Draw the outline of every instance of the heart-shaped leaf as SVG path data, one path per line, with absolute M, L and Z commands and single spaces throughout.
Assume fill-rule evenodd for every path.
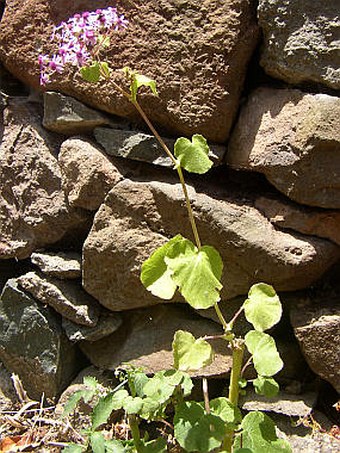
M 83 79 L 89 82 L 95 83 L 99 81 L 100 77 L 100 65 L 98 62 L 94 62 L 93 64 L 89 66 L 85 66 L 80 69 L 81 77 L 82 75 Z
M 282 307 L 278 296 L 272 286 L 263 283 L 259 283 L 252 286 L 249 291 L 247 300 L 245 301 L 244 306 L 245 316 L 248 322 L 252 324 L 256 330 L 264 331 L 274 326 L 281 319 L 282 313 Z
M 291 453 L 292 451 L 288 442 L 277 437 L 274 421 L 273 423 L 269 416 L 261 412 L 255 411 L 247 414 L 243 419 L 241 425 L 242 430 L 236 437 L 234 444 L 234 450 L 238 452 L 241 448 L 246 450 L 248 449 L 253 453 Z
M 194 336 L 189 332 L 178 330 L 175 334 L 172 345 L 174 360 L 174 368 L 183 371 L 196 371 L 212 363 L 214 356 L 212 348 L 208 342 L 200 338 L 196 340 Z
M 156 296 L 169 301 L 173 296 L 176 290 L 177 285 L 172 279 L 170 271 L 164 259 L 172 248 L 174 244 L 183 240 L 182 235 L 177 235 L 162 246 L 155 250 L 149 258 L 143 263 L 141 273 L 141 281 L 146 289 Z
M 206 453 L 220 446 L 223 440 L 226 430 L 224 421 L 221 417 L 211 414 L 207 414 L 202 403 L 198 403 L 194 401 L 180 403 L 176 406 L 176 410 L 174 418 L 174 433 L 176 439 L 185 452 L 195 452 Z
M 274 375 L 282 369 L 283 363 L 277 350 L 275 340 L 269 335 L 259 331 L 253 330 L 246 334 L 245 341 L 248 351 L 252 354 L 254 367 L 258 374 L 262 376 L 270 377 Z
M 203 246 L 198 250 L 191 241 L 184 239 L 175 243 L 164 259 L 171 273 L 171 278 L 178 286 L 180 292 L 188 303 L 195 309 L 206 309 L 212 306 L 220 300 L 220 291 L 222 287 L 220 280 L 222 274 L 223 264 L 222 260 L 217 250 L 210 246 Z
M 254 387 L 257 394 L 265 396 L 269 398 L 276 396 L 279 392 L 279 384 L 272 378 L 270 378 L 262 376 L 258 376 L 253 382 Z
M 182 137 L 176 140 L 174 147 L 174 153 L 179 161 L 182 168 L 189 172 L 200 174 L 204 174 L 212 167 L 213 163 L 208 156 L 209 151 L 209 147 L 206 140 L 203 136 L 199 134 L 192 135 L 192 141 L 186 138 Z

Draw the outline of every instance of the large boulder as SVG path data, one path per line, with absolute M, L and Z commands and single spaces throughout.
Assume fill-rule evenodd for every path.
M 70 382 L 81 367 L 84 361 L 80 352 L 67 338 L 61 327 L 59 319 L 51 309 L 38 304 L 35 300 L 20 289 L 15 279 L 9 279 L 0 297 L 0 329 L 2 333 L 0 337 L 0 359 L 9 370 L 19 375 L 25 389 L 31 398 L 40 399 L 43 392 L 46 398 L 53 398 L 59 395 Z
M 110 191 L 96 214 L 92 228 L 84 244 L 83 251 L 83 283 L 86 290 L 110 310 L 117 311 L 150 305 L 161 302 L 145 290 L 139 280 L 141 265 L 157 247 L 165 243 L 167 238 L 174 236 L 179 232 L 188 238 L 192 237 L 180 185 L 169 178 L 167 182 L 134 182 L 127 179 L 120 182 Z M 329 241 L 311 237 L 276 230 L 270 222 L 254 207 L 251 201 L 246 199 L 244 191 L 228 189 L 224 192 L 215 187 L 210 194 L 197 192 L 193 187 L 188 187 L 203 244 L 213 245 L 221 254 L 225 267 L 222 279 L 223 286 L 222 299 L 228 299 L 241 294 L 246 294 L 253 283 L 264 281 L 271 284 L 279 291 L 289 291 L 306 287 L 319 278 L 331 264 L 339 258 L 340 248 Z M 174 301 L 182 300 L 176 294 Z
M 204 2 L 197 0 L 165 1 L 146 0 L 142 2 L 126 2 L 118 7 L 130 22 L 127 30 L 113 34 L 110 47 L 104 57 L 115 70 L 127 66 L 157 80 L 160 97 L 156 98 L 145 91 L 141 98 L 142 103 L 152 120 L 173 133 L 188 135 L 199 132 L 212 142 L 224 142 L 228 136 L 230 128 L 236 113 L 248 62 L 257 43 L 258 31 L 254 6 L 248 0 L 208 0 Z M 51 0 L 7 0 L 6 7 L 0 26 L 0 58 L 8 69 L 18 78 L 35 88 L 39 87 L 39 71 L 38 58 L 39 52 L 48 53 L 53 51 L 53 44 L 50 39 L 53 26 L 77 12 L 111 6 L 110 0 L 98 0 L 94 3 L 90 0 L 76 0 L 71 2 Z M 68 94 L 106 111 L 125 117 L 138 117 L 132 105 L 108 82 L 100 85 L 85 83 L 74 69 L 59 76 L 48 88 Z M 115 81 L 122 85 L 122 73 L 118 71 L 112 76 Z
M 41 125 L 41 118 L 36 105 L 28 102 L 26 98 L 9 98 L 0 120 L 0 126 L 3 130 L 0 152 L 0 258 L 27 258 L 33 250 L 58 241 L 71 229 L 86 222 L 87 218 L 82 211 L 70 209 L 62 187 L 61 173 L 56 156 L 60 142 L 52 135 L 45 132 Z
M 97 210 L 109 191 L 122 177 L 121 173 L 110 157 L 90 141 L 81 137 L 75 137 L 69 139 L 62 143 L 58 157 L 58 162 L 60 166 L 62 175 L 62 185 L 67 197 L 68 202 L 73 207 L 82 208 L 88 210 Z
M 154 373 L 162 370 L 171 369 L 173 365 L 172 343 L 174 335 L 177 330 L 189 331 L 197 338 L 207 335 L 218 335 L 222 330 L 220 325 L 196 315 L 185 307 L 159 305 L 151 308 L 136 310 L 126 314 L 124 323 L 120 330 L 101 340 L 94 342 L 81 342 L 80 347 L 94 365 L 102 369 L 114 369 L 122 364 L 126 364 L 141 367 L 148 373 Z M 229 373 L 232 361 L 231 353 L 224 340 L 215 340 L 213 345 L 215 352 L 215 361 L 210 365 L 191 374 L 194 376 L 224 376 Z
M 260 88 L 252 93 L 242 110 L 237 124 L 232 135 L 226 159 L 228 164 L 234 168 L 261 172 L 280 191 L 293 200 L 303 204 L 325 208 L 340 209 L 340 101 L 338 97 L 321 94 L 306 94 L 298 90 L 287 89 L 283 90 L 267 88 Z
M 264 37 L 261 59 L 261 64 L 268 74 L 292 84 L 297 84 L 303 82 L 313 82 L 320 83 L 335 89 L 340 89 L 340 29 L 339 6 L 338 2 L 333 0 L 324 0 L 320 2 L 313 0 L 260 0 L 258 8 L 259 23 L 262 29 Z

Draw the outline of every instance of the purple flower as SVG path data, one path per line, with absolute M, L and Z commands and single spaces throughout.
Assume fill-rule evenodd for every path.
M 116 8 L 112 7 L 104 9 L 98 9 L 93 12 L 86 11 L 81 14 L 75 14 L 74 16 L 54 27 L 51 38 L 52 41 L 57 43 L 58 47 L 54 55 L 39 55 L 40 75 L 40 82 L 43 86 L 50 82 L 51 78 L 56 73 L 62 73 L 66 64 L 69 64 L 80 67 L 92 63 L 94 50 L 100 39 L 104 38 L 111 30 L 117 31 L 127 27 L 128 22 L 123 15 L 118 15 Z

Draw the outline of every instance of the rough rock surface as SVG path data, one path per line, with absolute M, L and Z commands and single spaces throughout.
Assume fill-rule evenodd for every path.
M 104 115 L 69 96 L 65 96 L 60 93 L 52 92 L 44 92 L 44 110 L 43 125 L 46 129 L 66 135 L 75 135 L 89 132 L 96 127 L 109 124 L 109 120 Z
M 152 119 L 174 133 L 189 135 L 199 132 L 212 142 L 225 142 L 236 112 L 248 61 L 257 43 L 258 30 L 254 8 L 247 0 L 195 0 L 167 1 L 144 0 L 118 4 L 119 9 L 131 21 L 127 30 L 113 34 L 110 47 L 105 58 L 114 70 L 128 66 L 158 81 L 159 100 L 148 93 L 142 96 L 142 103 Z M 97 0 L 95 6 L 91 0 L 76 0 L 72 2 L 49 0 L 7 0 L 4 14 L 0 27 L 0 58 L 8 69 L 18 78 L 37 88 L 39 81 L 38 53 L 40 49 L 46 54 L 53 50 L 50 38 L 53 26 L 75 13 L 113 5 L 109 0 Z M 75 97 L 99 108 L 121 116 L 138 117 L 132 105 L 108 83 L 102 85 L 85 83 L 77 73 L 65 72 L 49 88 Z M 114 74 L 115 80 L 124 85 L 121 71 Z
M 98 321 L 95 326 L 86 326 L 77 324 L 73 322 L 66 318 L 62 318 L 62 326 L 67 336 L 70 340 L 75 342 L 77 341 L 86 340 L 92 342 L 97 341 L 111 334 L 117 330 L 122 324 L 122 320 L 121 316 L 117 313 L 113 313 L 103 309 L 100 314 Z
M 292 395 L 281 390 L 278 396 L 267 398 L 261 395 L 257 395 L 254 390 L 247 389 L 247 394 L 240 397 L 240 404 L 241 408 L 247 411 L 258 410 L 266 412 L 272 412 L 286 415 L 290 417 L 306 417 L 311 414 L 317 400 L 317 393 L 313 392 L 309 392 L 301 395 Z
M 85 218 L 84 213 L 70 209 L 61 185 L 61 175 L 56 156 L 58 144 L 55 138 L 41 127 L 41 120 L 36 107 L 24 98 L 8 98 L 8 106 L 2 113 L 0 120 L 0 128 L 4 130 L 1 138 L 0 167 L 0 258 L 27 258 L 33 250 L 61 239 L 68 230 L 84 222 Z
M 318 300 L 313 303 L 308 299 L 303 301 L 291 310 L 291 319 L 295 334 L 300 344 L 303 353 L 311 369 L 322 378 L 332 384 L 335 389 L 340 393 L 340 369 L 339 365 L 340 361 L 340 306 L 339 299 L 334 300 L 328 298 L 325 300 Z
M 174 236 L 179 233 L 188 238 L 192 237 L 180 187 L 170 179 L 166 182 L 135 182 L 126 179 L 119 183 L 110 191 L 95 217 L 93 226 L 85 242 L 83 250 L 83 283 L 86 290 L 110 310 L 117 311 L 160 303 L 160 299 L 150 295 L 143 287 L 139 278 L 141 265 L 158 246 L 166 243 L 166 238 Z M 212 190 L 211 195 L 200 193 L 189 187 L 189 193 L 197 219 L 202 243 L 211 245 L 218 249 L 225 265 L 225 271 L 222 278 L 223 287 L 221 300 L 228 299 L 241 294 L 246 294 L 253 283 L 264 281 L 273 285 L 277 291 L 301 289 L 319 278 L 339 257 L 340 248 L 329 241 L 276 230 L 270 222 L 244 198 L 244 193 L 237 192 L 233 194 L 231 188 L 224 192 Z M 180 300 L 177 294 L 174 301 Z
M 232 136 L 227 154 L 227 163 L 236 169 L 254 170 L 263 173 L 272 184 L 280 191 L 298 203 L 325 208 L 340 208 L 340 101 L 338 97 L 321 94 L 305 94 L 298 90 L 280 90 L 268 88 L 260 88 L 253 92 L 243 109 Z
M 0 329 L 2 333 L 0 337 L 0 359 L 9 370 L 19 375 L 25 389 L 31 397 L 39 400 L 43 391 L 46 398 L 52 398 L 60 394 L 63 389 L 68 385 L 72 378 L 82 366 L 83 361 L 80 353 L 74 345 L 68 340 L 51 309 L 38 304 L 35 300 L 20 290 L 15 279 L 11 279 L 7 283 L 1 295 L 0 302 Z
M 339 245 L 340 245 L 340 210 L 334 210 L 315 209 L 303 206 L 284 200 L 266 197 L 261 196 L 255 201 L 255 207 L 261 211 L 273 224 L 281 228 L 297 231 L 304 234 L 317 236 L 328 239 Z
M 33 252 L 31 256 L 31 262 L 38 267 L 44 274 L 61 279 L 75 279 L 81 277 L 81 254 L 74 252 L 60 252 L 56 253 L 50 252 Z
M 29 272 L 17 278 L 18 285 L 42 303 L 50 306 L 64 317 L 78 324 L 89 326 L 96 326 L 99 316 L 99 304 L 89 295 L 75 282 L 63 281 L 46 277 L 40 277 L 36 272 Z
M 136 131 L 119 130 L 100 127 L 95 129 L 94 134 L 97 142 L 103 146 L 105 150 L 109 155 L 131 159 L 172 168 L 173 164 L 169 157 L 165 153 L 154 136 Z M 226 147 L 219 145 L 210 145 L 209 158 L 216 164 L 221 164 L 226 151 Z M 165 143 L 172 152 L 176 140 L 162 137 Z
M 196 338 L 206 335 L 215 335 L 222 331 L 218 324 L 195 315 L 185 307 L 157 305 L 158 306 L 142 310 L 137 310 L 128 314 L 121 329 L 100 341 L 92 343 L 82 342 L 80 347 L 94 365 L 103 369 L 113 369 L 124 362 L 139 367 L 143 367 L 147 373 L 152 373 L 173 367 L 172 343 L 174 334 L 177 330 L 185 330 L 191 332 Z M 225 342 L 221 340 L 214 341 L 215 359 L 213 363 L 207 367 L 191 374 L 194 376 L 221 376 L 226 374 L 230 371 L 231 361 L 230 351 L 225 347 Z
M 324 0 L 320 2 L 313 0 L 260 0 L 258 10 L 259 24 L 263 30 L 264 40 L 262 51 L 261 63 L 267 73 L 274 77 L 281 79 L 289 83 L 295 84 L 307 81 L 321 83 L 335 89 L 340 89 L 340 29 L 339 4 L 333 0 Z
M 77 207 L 89 210 L 97 210 L 104 199 L 107 193 L 122 177 L 120 172 L 117 167 L 104 152 L 88 140 L 81 138 L 70 138 L 61 145 L 58 161 L 61 168 L 63 185 L 66 195 L 71 206 Z

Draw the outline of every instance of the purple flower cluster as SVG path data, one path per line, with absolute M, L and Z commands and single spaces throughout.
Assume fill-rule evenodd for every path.
M 58 49 L 56 53 L 52 55 L 44 54 L 39 55 L 40 75 L 40 84 L 45 85 L 49 82 L 53 74 L 62 72 L 65 65 L 69 63 L 72 65 L 80 67 L 91 63 L 93 59 L 93 52 L 97 44 L 99 44 L 111 30 L 118 30 L 127 27 L 128 22 L 123 15 L 118 15 L 115 7 L 109 7 L 105 9 L 99 9 L 93 12 L 85 12 L 81 14 L 76 14 L 65 22 L 64 21 L 54 28 L 52 35 L 51 40 L 56 41 L 58 45 Z

